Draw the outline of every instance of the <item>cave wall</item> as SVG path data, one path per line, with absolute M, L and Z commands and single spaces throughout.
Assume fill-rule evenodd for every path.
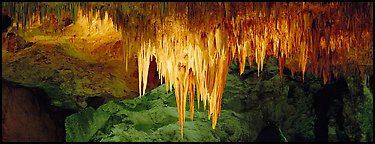
M 78 58 L 72 55 L 78 54 L 76 50 L 70 49 L 70 45 L 52 44 L 45 45 L 37 42 L 34 46 L 19 52 L 15 55 L 3 50 L 2 73 L 2 77 L 6 80 L 19 83 L 21 85 L 31 87 L 37 87 L 45 90 L 52 99 L 52 104 L 58 107 L 77 110 L 88 106 L 86 99 L 90 97 L 117 98 L 133 98 L 139 96 L 138 91 L 138 68 L 136 58 L 131 59 L 132 64 L 129 67 L 129 72 L 125 71 L 124 63 L 120 61 L 109 61 L 105 62 L 89 61 L 83 58 Z M 150 67 L 148 73 L 147 91 L 160 85 L 155 58 L 150 63 Z
M 223 99 L 223 109 L 231 109 L 239 113 L 243 113 L 249 126 L 249 141 L 253 141 L 262 128 L 266 126 L 267 121 L 275 122 L 276 124 L 283 132 L 288 141 L 297 142 L 318 141 L 317 133 L 323 128 L 318 126 L 318 115 L 323 115 L 327 122 L 324 127 L 327 127 L 326 140 L 319 140 L 322 141 L 336 142 L 343 141 L 371 141 L 372 137 L 372 112 L 372 101 L 372 91 L 366 95 L 363 93 L 365 86 L 360 78 L 341 76 L 340 80 L 332 79 L 330 83 L 324 84 L 322 78 L 318 78 L 306 72 L 304 82 L 299 72 L 292 76 L 290 70 L 284 69 L 284 75 L 281 81 L 277 64 L 277 60 L 270 58 L 265 65 L 264 69 L 258 78 L 256 66 L 251 68 L 247 65 L 243 75 L 239 76 L 239 69 L 237 65 L 231 64 L 225 87 Z M 316 111 L 320 110 L 325 111 L 321 114 Z
M 29 88 L 16 85 L 10 82 L 3 81 L 2 82 L 2 141 L 7 142 L 43 142 L 50 141 L 48 142 L 64 141 L 65 138 L 64 133 L 64 129 L 58 122 L 54 120 L 55 116 L 52 116 L 52 111 L 48 110 L 48 97 L 42 90 L 33 88 Z
M 247 65 L 243 74 L 240 77 L 238 66 L 235 64 L 231 64 L 223 97 L 223 109 L 232 109 L 239 113 L 243 113 L 244 117 L 249 125 L 249 135 L 248 141 L 254 141 L 262 130 L 266 126 L 269 121 L 274 122 L 278 126 L 285 136 L 288 141 L 292 142 L 299 141 L 299 142 L 314 141 L 314 112 L 312 104 L 313 96 L 318 90 L 322 88 L 319 81 L 312 79 L 309 75 L 305 75 L 305 83 L 302 83 L 301 77 L 297 76 L 293 78 L 291 77 L 290 72 L 284 72 L 283 80 L 280 80 L 279 69 L 278 70 L 277 60 L 272 58 L 273 59 L 268 59 L 262 72 L 258 77 L 256 66 L 250 67 Z

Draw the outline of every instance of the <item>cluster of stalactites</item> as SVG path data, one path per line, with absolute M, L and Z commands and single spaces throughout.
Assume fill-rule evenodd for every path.
M 336 75 L 340 70 L 345 72 L 353 68 L 335 65 L 345 60 L 344 56 L 350 53 L 350 57 L 356 61 L 359 56 L 358 48 L 368 50 L 372 48 L 373 3 L 353 3 L 349 2 L 337 3 L 309 3 L 301 2 L 281 3 L 263 2 L 229 3 L 219 2 L 215 3 L 199 2 L 179 3 L 167 2 L 153 3 L 145 2 L 131 3 L 99 2 L 92 3 L 88 2 L 73 3 L 65 2 L 50 3 L 38 2 L 2 2 L 3 9 L 16 20 L 17 27 L 26 28 L 33 23 L 32 17 L 36 17 L 42 21 L 50 21 L 46 17 L 52 14 L 59 20 L 67 16 L 74 20 L 77 18 L 78 9 L 81 8 L 90 21 L 98 11 L 102 20 L 106 10 L 112 19 L 115 27 L 123 33 L 124 49 L 124 58 L 125 62 L 137 52 L 144 41 L 154 43 L 156 34 L 169 28 L 165 26 L 166 18 L 171 17 L 186 18 L 187 29 L 191 32 L 206 34 L 215 27 L 226 27 L 225 33 L 229 36 L 229 47 L 234 51 L 233 56 L 237 57 L 241 65 L 242 72 L 247 57 L 251 65 L 253 60 L 258 64 L 258 75 L 262 68 L 265 56 L 274 56 L 278 58 L 282 78 L 282 70 L 284 66 L 289 67 L 293 73 L 301 71 L 303 77 L 306 70 L 313 72 L 317 76 L 322 77 L 326 83 L 331 76 L 331 72 Z M 136 49 L 134 53 L 131 49 Z
M 318 77 L 322 77 L 326 84 L 333 73 L 335 77 L 339 71 L 349 72 L 351 68 L 347 67 L 343 61 L 349 59 L 358 64 L 364 61 L 358 59 L 361 50 L 368 51 L 372 49 L 372 13 L 371 11 L 372 3 L 159 3 L 161 4 L 148 7 L 140 4 L 140 7 L 147 7 L 148 11 L 141 14 L 149 17 L 141 21 L 153 22 L 150 30 L 142 31 L 155 37 L 157 33 L 164 33 L 165 37 L 164 29 L 168 29 L 176 23 L 176 19 L 184 18 L 186 29 L 191 33 L 197 33 L 199 37 L 203 38 L 216 28 L 223 28 L 223 32 L 228 36 L 228 41 L 227 48 L 231 50 L 232 56 L 239 60 L 241 73 L 243 73 L 245 64 L 247 58 L 251 66 L 254 59 L 257 64 L 258 70 L 258 76 L 263 67 L 264 59 L 268 56 L 276 56 L 279 60 L 280 73 L 281 79 L 284 66 L 290 68 L 293 74 L 297 72 L 301 72 L 303 80 L 305 71 L 309 71 L 313 73 Z M 153 37 L 151 42 L 156 42 Z M 175 19 L 171 21 L 167 21 L 167 19 Z M 168 22 L 173 24 L 169 27 Z M 139 18 L 138 15 L 133 18 Z M 352 55 L 349 57 L 344 57 L 348 55 Z
M 173 17 L 166 18 L 164 26 L 169 28 L 156 35 L 156 44 L 150 41 L 142 43 L 138 54 L 140 95 L 143 95 L 145 91 L 147 80 L 148 67 L 152 56 L 155 57 L 159 74 L 159 78 L 165 80 L 167 91 L 173 87 L 175 92 L 179 117 L 181 135 L 183 136 L 183 123 L 185 119 L 186 96 L 188 95 L 190 104 L 190 119 L 193 120 L 194 112 L 194 98 L 196 94 L 199 109 L 199 102 L 203 101 L 204 110 L 208 104 L 208 118 L 212 118 L 212 128 L 215 128 L 218 119 L 220 115 L 221 99 L 232 54 L 227 47 L 227 42 L 228 36 L 224 33 L 222 29 L 218 28 L 202 37 L 201 33 L 191 33 L 186 26 L 186 18 L 171 18 Z
M 251 64 L 254 59 L 258 67 L 258 75 L 263 68 L 263 64 L 266 57 L 272 55 L 279 58 L 280 73 L 281 77 L 284 65 L 291 67 L 292 73 L 302 70 L 302 79 L 304 79 L 304 74 L 310 64 L 310 70 L 318 76 L 322 75 L 325 84 L 330 76 L 332 70 L 335 75 L 337 69 L 329 69 L 339 61 L 345 60 L 345 56 L 351 49 L 361 47 L 368 49 L 372 47 L 372 22 L 367 21 L 359 23 L 360 22 L 352 17 L 370 17 L 365 8 L 365 14 L 358 12 L 348 4 L 329 3 L 325 5 L 317 4 L 292 3 L 288 4 L 282 3 L 246 3 L 242 4 L 228 3 L 163 3 L 149 8 L 147 12 L 129 18 L 130 21 L 138 21 L 133 29 L 133 35 L 128 31 L 128 36 L 140 41 L 140 50 L 130 49 L 138 54 L 138 58 L 140 77 L 140 95 L 144 94 L 146 88 L 148 65 L 152 56 L 156 57 L 160 79 L 164 78 L 167 88 L 171 89 L 173 84 L 175 89 L 179 115 L 180 127 L 182 134 L 182 126 L 185 116 L 186 95 L 189 95 L 191 114 L 189 118 L 193 119 L 194 94 L 196 87 L 197 101 L 203 101 L 204 108 L 208 100 L 208 117 L 213 116 L 212 125 L 214 129 L 220 113 L 221 98 L 227 69 L 231 60 L 237 58 L 240 64 L 240 73 L 243 74 L 246 58 Z M 136 35 L 137 31 L 141 33 L 147 35 Z M 141 20 L 132 18 L 142 18 Z M 143 21 L 147 25 L 142 25 Z
M 61 22 L 64 18 L 69 18 L 73 20 L 73 21 L 77 18 L 78 8 L 80 4 L 81 3 L 71 3 L 53 2 L 49 3 L 41 2 L 2 2 L 2 6 L 3 12 L 12 17 L 14 22 L 15 22 L 17 29 L 28 29 L 35 24 L 35 22 L 41 23 L 51 21 L 51 17 Z
M 368 52 L 372 47 L 372 26 L 371 15 L 368 3 L 331 3 L 325 4 L 313 3 L 188 3 L 163 3 L 154 7 L 149 7 L 147 14 L 140 14 L 152 17 L 144 19 L 148 25 L 135 25 L 142 28 L 141 32 L 149 37 L 131 35 L 127 37 L 136 37 L 141 40 L 140 45 L 140 50 L 130 49 L 138 54 L 138 58 L 140 77 L 140 95 L 144 94 L 147 80 L 147 74 L 149 62 L 152 56 L 156 57 L 160 79 L 164 79 L 168 89 L 174 86 L 178 108 L 181 133 L 182 136 L 182 126 L 185 116 L 186 95 L 189 95 L 191 114 L 189 118 L 193 119 L 194 93 L 196 87 L 197 101 L 203 101 L 204 108 L 208 100 L 208 117 L 212 116 L 212 127 L 214 128 L 220 113 L 221 98 L 225 81 L 227 70 L 232 59 L 238 59 L 240 64 L 240 73 L 243 73 L 247 58 L 250 64 L 255 60 L 258 68 L 258 74 L 262 70 L 266 56 L 274 56 L 279 59 L 280 73 L 281 78 L 284 65 L 291 67 L 292 74 L 301 70 L 303 80 L 306 69 L 323 78 L 326 84 L 332 73 L 337 76 L 337 72 L 345 70 L 345 66 L 341 68 L 337 65 L 346 60 L 346 54 L 358 52 L 358 47 Z

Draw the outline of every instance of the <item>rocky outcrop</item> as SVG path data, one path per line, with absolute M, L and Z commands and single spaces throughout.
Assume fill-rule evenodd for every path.
M 225 141 L 229 142 L 234 141 L 247 141 L 248 129 L 248 125 L 241 114 L 227 109 L 221 110 L 221 118 L 215 129 L 212 129 L 210 122 L 207 118 L 207 111 L 203 111 L 202 104 L 200 109 L 195 109 L 193 122 L 190 120 L 189 109 L 186 109 L 186 120 L 184 124 L 184 139 L 181 138 L 178 119 L 176 100 L 173 92 L 166 93 L 165 85 L 161 85 L 143 96 L 135 99 L 118 101 L 119 100 L 110 101 L 96 109 L 89 107 L 78 113 L 69 116 L 66 120 L 67 141 L 84 142 L 90 141 L 113 142 L 184 142 L 207 141 L 216 142 Z M 197 102 L 194 106 L 197 107 Z
M 124 99 L 138 97 L 138 68 L 135 59 L 131 59 L 129 69 L 126 73 L 124 61 L 113 61 L 99 62 L 89 56 L 79 52 L 68 43 L 61 43 L 39 42 L 27 49 L 21 51 L 15 54 L 3 50 L 2 63 L 2 77 L 7 80 L 15 82 L 28 87 L 38 87 L 45 90 L 52 99 L 52 104 L 59 107 L 78 110 L 87 106 L 86 100 L 88 97 L 117 98 Z M 148 90 L 155 87 L 159 84 L 155 63 L 151 63 L 149 73 Z
M 2 141 L 7 142 L 60 142 L 65 141 L 64 123 L 57 119 L 65 119 L 65 115 L 66 116 L 72 113 L 70 112 L 64 114 L 59 111 L 52 111 L 49 106 L 49 99 L 47 95 L 41 89 L 22 87 L 6 81 L 2 81 Z
M 350 77 L 338 80 L 333 80 L 325 86 L 322 79 L 318 79 L 307 73 L 303 82 L 300 74 L 293 75 L 285 68 L 283 77 L 281 81 L 276 59 L 269 58 L 258 78 L 256 67 L 246 66 L 244 74 L 240 76 L 238 66 L 234 64 L 231 65 L 224 90 L 221 113 L 216 128 L 212 130 L 210 121 L 207 117 L 207 111 L 203 111 L 202 103 L 199 110 L 195 102 L 196 111 L 193 122 L 189 120 L 189 108 L 186 109 L 186 120 L 184 124 L 184 139 L 180 138 L 175 97 L 173 91 L 166 94 L 164 85 L 152 90 L 144 96 L 131 100 L 111 101 L 94 110 L 90 108 L 81 113 L 70 116 L 66 121 L 67 135 L 71 134 L 68 141 L 198 141 L 219 141 L 223 142 L 254 141 L 268 141 L 264 139 L 272 139 L 276 141 L 303 142 L 311 142 L 320 139 L 319 130 L 323 130 L 322 134 L 326 137 L 326 141 L 369 141 L 372 137 L 371 124 L 372 109 L 370 110 L 372 94 L 363 99 L 361 80 Z M 101 123 L 101 128 L 88 126 L 91 132 L 80 131 L 83 128 L 78 128 L 77 123 L 83 123 L 100 121 L 93 118 L 96 113 L 102 113 L 106 116 Z M 267 129 L 269 121 L 273 122 L 271 129 Z M 318 123 L 323 120 L 327 120 L 322 126 Z M 76 132 L 83 136 L 75 136 Z
M 288 141 L 314 141 L 314 135 L 313 131 L 314 127 L 314 114 L 312 108 L 312 101 L 313 95 L 317 90 L 321 88 L 319 81 L 312 78 L 311 75 L 305 75 L 305 80 L 303 83 L 300 76 L 296 76 L 292 77 L 290 73 L 286 69 L 284 72 L 283 80 L 280 80 L 279 70 L 275 59 L 269 58 L 258 78 L 256 67 L 246 68 L 243 75 L 239 76 L 238 69 L 238 65 L 231 65 L 230 70 L 224 92 L 223 101 L 223 108 L 233 109 L 237 112 L 243 114 L 249 124 L 249 141 L 254 141 L 260 131 L 267 125 L 266 121 L 273 121 L 281 129 Z

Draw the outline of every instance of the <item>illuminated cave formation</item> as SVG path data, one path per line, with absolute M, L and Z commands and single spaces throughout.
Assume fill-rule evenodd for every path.
M 115 28 L 121 35 L 123 49 L 121 58 L 126 62 L 126 70 L 130 57 L 137 57 L 138 61 L 139 81 L 139 92 L 140 96 L 145 93 L 150 62 L 152 57 L 155 57 L 160 80 L 166 84 L 167 92 L 173 85 L 176 94 L 181 136 L 183 136 L 183 123 L 185 119 L 186 100 L 188 95 L 191 115 L 189 119 L 193 120 L 194 104 L 194 96 L 196 96 L 198 104 L 203 101 L 204 110 L 208 105 L 208 119 L 212 118 L 212 127 L 214 129 L 220 116 L 221 100 L 229 65 L 233 61 L 239 60 L 240 74 L 244 72 L 246 60 L 251 64 L 255 61 L 258 68 L 258 75 L 262 71 L 265 58 L 272 56 L 278 58 L 281 78 L 284 67 L 289 68 L 293 74 L 301 74 L 304 80 L 304 72 L 310 72 L 323 79 L 325 84 L 329 82 L 330 77 L 336 77 L 339 72 L 349 75 L 372 75 L 373 55 L 373 3 L 369 2 L 363 3 L 339 2 L 327 3 L 288 2 L 284 3 L 267 2 L 226 3 L 220 2 L 210 3 L 202 2 L 176 3 L 172 2 L 144 3 L 87 2 L 73 3 L 61 2 L 57 3 L 13 2 L 3 2 L 3 10 L 13 17 L 17 28 L 28 29 L 38 23 L 48 22 L 53 14 L 59 22 L 65 17 L 69 17 L 78 23 L 79 18 L 83 17 L 92 25 L 101 25 L 96 27 L 97 33 L 103 29 Z M 93 26 L 88 30 L 95 30 Z M 105 27 L 103 23 L 108 23 Z

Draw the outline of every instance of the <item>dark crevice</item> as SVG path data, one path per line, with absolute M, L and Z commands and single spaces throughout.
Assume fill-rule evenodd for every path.
M 368 80 L 369 87 L 371 92 L 373 93 L 373 83 L 374 85 L 373 79 L 373 75 L 372 75 L 370 76 L 369 77 L 369 82 Z
M 65 142 L 65 133 L 66 135 L 65 128 L 65 119 L 72 114 L 77 112 L 77 111 L 69 109 L 63 109 L 50 105 L 51 99 L 48 95 L 43 89 L 37 88 L 30 88 L 34 95 L 36 100 L 41 106 L 39 110 L 41 111 L 39 112 L 45 111 L 49 114 L 52 120 L 53 120 L 60 131 L 61 132 L 58 132 L 62 134 L 62 138 L 57 141 L 61 141 Z
M 90 106 L 96 109 L 97 108 L 104 104 L 106 101 L 107 100 L 103 97 L 88 97 L 86 101 L 87 101 L 88 106 Z
M 319 90 L 314 96 L 314 100 L 313 105 L 317 119 L 315 123 L 314 132 L 315 136 L 315 140 L 320 142 L 324 142 L 328 141 L 328 128 L 329 120 L 333 118 L 336 122 L 336 127 L 339 130 L 336 130 L 337 134 L 336 134 L 339 141 L 348 141 L 348 137 L 345 133 L 344 127 L 343 104 L 343 98 L 345 94 L 349 92 L 347 84 L 344 78 L 340 77 L 333 83 L 325 85 L 323 89 Z M 330 110 L 334 110 L 333 114 L 336 114 L 332 117 L 328 116 Z
M 262 128 L 262 129 L 258 135 L 255 141 L 256 142 L 283 142 L 283 139 L 279 131 L 279 127 L 274 123 L 276 122 L 268 121 L 266 126 Z
M 23 130 L 18 127 L 11 126 L 6 130 L 10 130 L 9 132 L 5 132 L 7 137 L 5 141 L 24 141 L 28 139 L 35 141 L 42 141 L 65 142 L 65 118 L 70 115 L 77 112 L 73 110 L 63 109 L 55 107 L 50 104 L 51 99 L 48 95 L 43 89 L 37 88 L 25 87 L 9 81 L 2 79 L 3 90 L 7 91 L 2 93 L 3 100 L 7 100 L 10 104 L 16 104 L 19 106 L 12 106 L 10 107 L 6 105 L 2 105 L 3 113 L 5 108 L 7 114 L 3 114 L 3 127 L 10 124 L 9 121 L 5 122 L 4 119 L 13 119 L 12 123 L 23 123 L 28 120 L 37 119 L 43 120 L 45 124 L 43 128 L 43 126 L 34 121 L 29 124 L 41 130 L 45 129 L 51 132 L 48 140 L 43 136 L 38 136 L 34 133 L 33 136 L 27 136 L 32 131 L 26 130 L 28 129 Z M 15 111 L 20 112 L 21 111 L 20 115 L 16 120 L 14 116 L 8 114 Z M 9 135 L 13 132 L 16 132 L 22 135 L 16 137 Z M 3 141 L 5 135 L 3 130 Z M 52 126 L 50 122 L 49 124 L 48 121 L 52 121 Z M 41 134 L 44 132 L 36 132 Z M 29 109 L 22 109 L 27 108 Z
M 9 16 L 4 14 L 4 13 L 3 11 L 2 18 L 2 32 L 6 32 L 9 27 L 11 26 L 12 22 L 12 18 Z

